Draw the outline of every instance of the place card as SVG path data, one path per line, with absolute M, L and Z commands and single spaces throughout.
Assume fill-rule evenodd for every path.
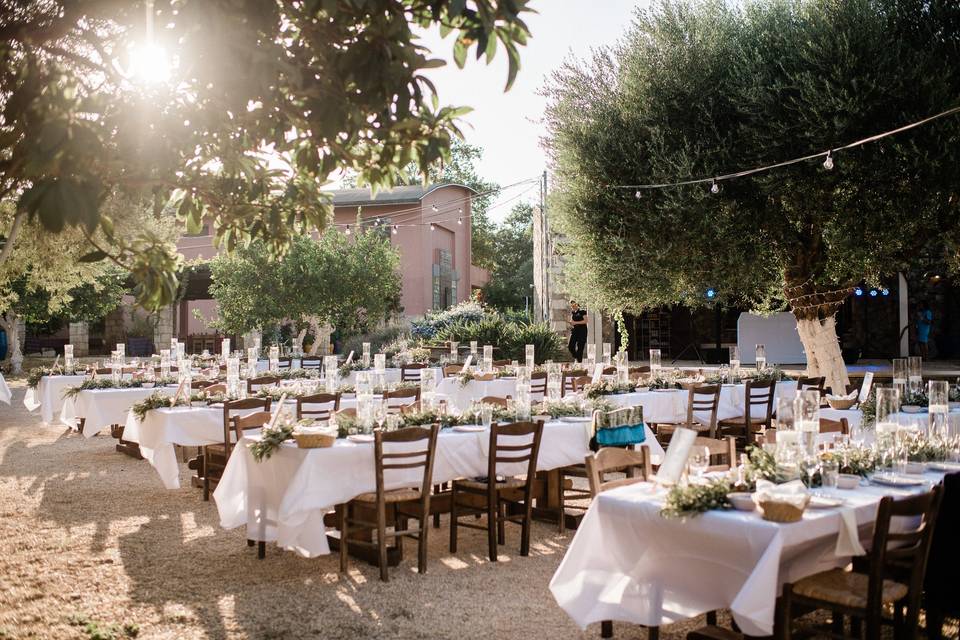
M 472 362 L 473 354 L 470 354 L 466 359 L 462 367 L 461 372 L 465 373 L 468 372 L 470 366 Z
M 657 483 L 664 485 L 673 485 L 678 483 L 687 465 L 688 458 L 697 436 L 697 431 L 680 427 L 675 430 L 669 444 L 662 463 L 654 478 Z
M 350 365 L 352 362 L 354 355 L 354 351 L 351 351 L 348 356 L 346 360 L 345 364 Z
M 604 367 L 602 363 L 595 364 L 595 366 L 591 382 L 594 384 L 598 383 L 601 380 Z

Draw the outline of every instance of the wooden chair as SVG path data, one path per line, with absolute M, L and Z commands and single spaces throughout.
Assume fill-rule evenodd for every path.
M 541 400 L 545 398 L 547 389 L 548 375 L 544 370 L 539 372 L 534 372 L 530 378 L 530 395 L 532 400 Z
M 717 417 L 721 388 L 720 384 L 692 386 L 688 391 L 687 414 L 686 420 L 683 424 L 671 423 L 657 423 L 656 431 L 658 437 L 662 442 L 665 436 L 671 435 L 679 425 L 706 434 L 711 438 L 715 438 L 717 433 Z M 708 420 L 703 420 L 695 414 L 709 413 Z
M 602 375 L 615 375 L 617 372 L 617 368 L 614 366 L 609 366 L 602 369 Z
M 850 616 L 866 625 L 866 638 L 881 638 L 882 610 L 886 604 L 894 607 L 893 623 L 897 629 L 897 638 L 916 637 L 922 589 L 930 547 L 943 490 L 937 485 L 929 492 L 896 500 L 889 496 L 882 498 L 879 504 L 866 574 L 838 568 L 822 572 L 783 586 L 782 607 L 784 623 L 783 638 L 791 639 L 793 609 L 827 609 L 840 616 Z M 898 532 L 891 532 L 892 519 L 897 518 Z
M 807 377 L 803 376 L 799 378 L 798 377 L 797 386 L 798 391 L 811 390 L 817 390 L 823 395 L 825 388 L 825 377 Z
M 584 369 L 571 369 L 563 372 L 562 374 L 561 395 L 565 397 L 568 392 L 575 393 L 574 382 L 576 378 L 582 377 L 587 375 L 587 371 Z
M 839 433 L 845 435 L 849 435 L 849 424 L 847 418 L 842 418 L 839 420 L 834 420 L 823 418 L 821 418 L 819 424 L 819 429 L 820 433 Z
M 611 447 L 603 447 L 596 453 L 589 454 L 585 460 L 587 476 L 589 481 L 591 497 L 594 498 L 603 491 L 644 481 L 652 475 L 652 465 L 648 447 L 642 444 L 638 449 L 634 450 Z M 609 481 L 605 480 L 605 474 L 614 471 L 628 471 L 627 477 Z
M 268 398 L 248 398 L 224 402 L 223 407 L 223 432 L 224 440 L 222 444 L 207 445 L 203 447 L 203 500 L 208 502 L 212 483 L 213 484 L 219 480 L 235 445 L 232 432 L 233 425 L 232 420 L 236 415 L 245 415 L 257 410 L 268 412 L 272 401 Z
M 292 357 L 282 357 L 278 359 L 278 370 L 290 370 L 292 367 Z
M 319 371 L 322 366 L 322 358 L 315 356 L 305 356 L 301 358 L 301 368 L 308 370 L 315 370 Z
M 443 368 L 443 374 L 445 378 L 455 377 L 461 373 L 462 369 L 462 365 L 448 365 Z
M 705 472 L 722 471 L 728 471 L 737 466 L 737 455 L 735 439 L 729 436 L 721 439 L 702 437 L 696 437 L 693 447 L 705 447 L 709 450 L 711 463 Z M 717 458 L 723 459 L 717 462 Z
M 497 545 L 505 543 L 504 523 L 508 521 L 522 524 L 520 555 L 527 556 L 529 552 L 530 529 L 532 518 L 532 494 L 538 456 L 543 430 L 543 421 L 506 424 L 492 423 L 490 433 L 487 478 L 479 480 L 454 480 L 451 496 L 450 537 L 450 553 L 456 553 L 458 527 L 463 526 L 482 530 L 486 528 L 488 536 L 489 556 L 491 562 L 497 562 Z M 526 463 L 526 478 L 509 477 L 499 480 L 499 465 L 508 463 L 517 464 Z M 458 520 L 465 515 L 478 515 L 484 513 L 488 516 L 486 527 Z M 519 504 L 523 503 L 523 513 L 507 517 L 505 507 L 507 503 Z M 512 438 L 526 438 L 521 444 L 505 444 L 500 442 L 503 437 Z M 482 509 L 474 506 L 479 502 L 483 503 Z
M 191 380 L 191 384 L 190 386 L 191 390 L 202 390 L 207 388 L 215 384 L 215 382 L 207 380 L 201 380 Z
M 340 572 L 346 572 L 349 546 L 356 545 L 376 546 L 379 557 L 380 577 L 383 582 L 389 581 L 387 561 L 387 540 L 391 537 L 400 548 L 403 536 L 418 539 L 418 572 L 424 574 L 427 569 L 427 545 L 429 527 L 425 525 L 430 513 L 431 482 L 439 425 L 434 424 L 430 428 L 410 427 L 392 432 L 374 431 L 374 444 L 376 479 L 376 491 L 360 495 L 341 507 L 339 517 L 340 527 Z M 387 485 L 398 484 L 385 479 L 385 473 L 400 470 L 405 475 L 418 468 L 423 468 L 422 479 L 414 485 L 412 481 L 399 488 L 387 489 Z M 375 509 L 376 523 L 353 518 L 351 513 L 358 504 Z M 350 538 L 350 532 L 357 528 L 376 531 L 376 541 L 368 542 Z M 387 533 L 387 504 L 393 505 L 393 530 Z M 426 447 L 412 450 L 406 444 L 426 441 Z M 419 520 L 416 529 L 406 528 L 406 521 L 411 518 Z M 402 444 L 398 451 L 385 451 L 384 444 Z
M 420 382 L 422 369 L 427 368 L 428 364 L 418 363 L 413 363 L 401 366 L 401 375 L 400 382 Z
M 421 403 L 419 401 L 400 406 L 400 415 L 415 413 L 419 412 L 421 409 Z
M 227 394 L 227 387 L 225 383 L 221 382 L 219 383 L 211 384 L 203 389 L 205 393 L 209 396 L 223 394 Z
M 584 375 L 575 378 L 571 381 L 574 393 L 579 393 L 586 385 L 591 384 L 592 380 L 591 376 Z
M 357 411 L 355 407 L 349 407 L 351 408 L 340 409 L 334 412 L 334 415 L 341 415 L 347 417 L 351 417 L 355 418 L 357 415 Z
M 718 426 L 720 435 L 733 435 L 743 447 L 754 444 L 757 433 L 771 428 L 776 385 L 774 380 L 764 382 L 749 380 L 745 384 L 744 415 L 726 420 L 719 421 Z M 756 417 L 757 413 L 761 413 L 763 417 Z
M 502 367 L 511 365 L 513 361 L 506 359 L 502 359 L 498 360 L 492 360 L 492 367 Z
M 499 407 L 506 409 L 508 406 L 509 396 L 505 398 L 494 396 L 485 396 L 480 399 L 480 404 L 487 404 Z
M 247 390 L 248 394 L 253 394 L 262 388 L 274 386 L 278 385 L 280 381 L 278 377 L 267 375 L 263 376 L 257 377 L 247 379 Z
M 651 372 L 651 367 L 648 365 L 640 365 L 642 366 L 632 367 L 628 367 L 628 374 L 632 377 L 635 375 L 641 375 L 639 376 L 649 375 Z
M 298 397 L 296 401 L 296 416 L 297 420 L 305 419 L 311 419 L 324 421 L 328 421 L 333 413 L 339 410 L 340 398 L 340 393 L 318 393 L 313 395 Z
M 387 408 L 395 412 L 399 412 L 401 407 L 415 403 L 419 403 L 421 391 L 420 387 L 412 387 L 410 388 L 404 388 L 391 391 L 387 391 L 383 393 L 383 399 L 387 404 Z M 391 402 L 391 400 L 400 400 L 400 402 Z

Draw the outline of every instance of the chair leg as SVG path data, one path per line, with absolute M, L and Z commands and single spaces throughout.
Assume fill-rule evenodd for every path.
M 489 558 L 491 562 L 497 562 L 497 540 L 498 510 L 499 494 L 496 494 L 492 497 L 488 494 L 487 500 L 488 536 Z
M 257 555 L 258 559 L 265 559 L 265 541 L 258 541 L 257 546 Z
M 434 528 L 440 528 L 440 514 L 441 513 L 437 512 L 433 514 L 433 524 Z M 443 490 L 446 483 L 438 485 L 434 485 L 434 494 L 438 493 Z
M 498 500 L 497 534 L 497 543 L 500 545 L 505 545 L 505 527 L 506 505 L 505 503 Z
M 427 560 L 428 538 L 429 526 L 427 522 L 427 516 L 425 511 L 423 516 L 418 522 L 419 529 L 418 542 L 418 572 L 424 575 L 427 571 Z
M 341 506 L 339 522 L 340 536 L 339 550 L 340 558 L 340 572 L 344 574 L 347 570 L 348 554 L 348 517 L 349 505 L 345 503 Z
M 558 533 L 563 534 L 565 530 L 565 506 L 564 501 L 565 497 L 564 492 L 564 482 L 565 476 L 562 471 L 559 472 L 558 493 L 557 500 L 558 498 Z
M 717 626 L 717 611 L 710 611 L 706 613 L 706 624 L 712 626 Z
M 529 556 L 530 535 L 532 516 L 532 506 L 531 493 L 529 490 L 524 493 L 524 506 L 525 512 L 522 521 L 520 556 Z
M 457 493 L 456 484 L 454 484 L 451 493 L 450 529 L 449 540 L 449 549 L 450 553 L 456 553 L 457 549 L 457 525 L 458 521 L 457 516 Z
M 659 640 L 659 626 L 652 626 L 647 628 L 648 634 L 648 640 Z
M 613 628 L 612 621 L 606 620 L 601 622 L 601 638 L 613 638 Z
M 781 640 L 791 640 L 792 624 L 791 605 L 792 607 L 791 596 L 792 584 L 784 584 L 782 588 L 782 595 L 780 599 L 780 610 L 782 621 L 782 628 L 780 636 Z
M 209 471 L 209 465 L 205 459 L 204 464 L 205 471 L 203 479 L 203 501 L 209 501 L 210 490 Z
M 385 582 L 389 581 L 387 561 L 386 519 L 386 506 L 384 502 L 377 505 L 377 541 L 380 576 L 381 580 Z
M 842 636 L 844 633 L 845 628 L 844 621 L 844 617 L 842 613 L 836 612 L 832 612 L 832 616 L 831 629 L 834 634 Z

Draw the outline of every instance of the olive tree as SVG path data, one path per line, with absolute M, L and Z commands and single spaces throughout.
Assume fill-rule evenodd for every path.
M 619 45 L 599 51 L 587 63 L 567 62 L 550 80 L 547 145 L 558 185 L 551 204 L 568 239 L 567 279 L 578 298 L 606 309 L 637 311 L 670 303 L 705 304 L 704 291 L 714 287 L 720 302 L 766 309 L 787 307 L 794 313 L 811 375 L 824 375 L 835 390 L 848 382 L 835 330 L 834 315 L 860 281 L 874 282 L 901 269 L 918 249 L 939 235 L 957 234 L 960 178 L 960 117 L 950 116 L 851 150 L 838 150 L 848 143 L 919 120 L 958 105 L 960 87 L 960 4 L 943 0 L 904 2 L 900 0 L 749 0 L 732 6 L 719 0 L 675 0 L 639 12 Z M 646 189 L 620 186 L 670 183 L 737 172 L 831 149 L 836 152 L 801 163 L 720 182 Z

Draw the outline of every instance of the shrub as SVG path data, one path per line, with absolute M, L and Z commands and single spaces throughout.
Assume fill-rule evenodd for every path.
M 467 300 L 442 311 L 428 312 L 423 320 L 412 321 L 412 332 L 413 336 L 427 340 L 435 339 L 440 331 L 453 324 L 479 322 L 491 315 L 481 303 L 473 300 Z
M 513 346 L 518 355 L 509 357 L 512 359 L 523 360 L 525 356 L 525 345 L 530 344 L 534 345 L 536 363 L 541 364 L 547 360 L 554 360 L 562 353 L 563 339 L 545 323 L 517 323 L 513 334 L 514 344 Z
M 388 353 L 383 345 L 389 345 L 399 339 L 404 338 L 409 339 L 410 335 L 409 328 L 401 324 L 389 324 L 365 334 L 356 335 L 344 340 L 341 350 L 344 353 L 348 353 L 352 350 L 357 354 L 362 354 L 362 344 L 365 342 L 371 342 L 371 353 Z
M 438 331 L 435 338 L 441 341 L 455 340 L 463 344 L 476 340 L 480 346 L 488 344 L 501 348 L 495 354 L 495 359 L 511 359 L 512 348 L 514 337 L 515 325 L 506 322 L 497 315 L 491 315 L 479 321 L 469 322 L 457 322 L 449 325 Z

